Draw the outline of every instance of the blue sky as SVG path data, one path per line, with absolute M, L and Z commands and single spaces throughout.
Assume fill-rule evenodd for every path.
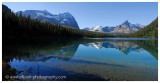
M 60 13 L 69 12 L 74 16 L 80 28 L 90 27 L 99 26 L 97 25 L 104 26 L 115 26 L 120 24 L 124 21 L 127 20 L 132 23 L 138 23 L 143 25 L 147 25 L 153 21 L 157 16 L 158 18 L 158 3 L 156 2 L 97 2 L 99 3 L 95 2 L 3 2 L 2 4 L 6 5 L 14 11 L 14 12 L 28 10 L 46 10 L 52 13 L 52 14 L 56 14 Z

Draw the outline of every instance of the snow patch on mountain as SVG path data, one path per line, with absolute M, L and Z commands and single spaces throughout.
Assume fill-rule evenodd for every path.
M 70 12 L 56 14 L 52 14 L 46 10 L 28 10 L 24 11 L 21 11 L 22 12 L 22 15 L 26 16 L 26 17 L 30 15 L 31 18 L 33 19 L 37 19 L 43 22 L 45 22 L 46 21 L 54 24 L 55 23 L 62 25 L 68 26 L 79 29 L 78 23 L 77 23 L 75 19 L 72 15 L 73 14 L 68 13 Z M 20 11 L 16 13 L 20 14 Z
M 128 34 L 136 32 L 141 29 L 145 27 L 144 26 L 139 24 L 132 24 L 127 20 L 125 21 L 121 24 L 115 27 L 111 27 L 107 26 L 106 27 L 98 26 L 91 28 L 88 27 L 83 29 L 84 30 L 96 32 L 108 33 L 119 34 Z

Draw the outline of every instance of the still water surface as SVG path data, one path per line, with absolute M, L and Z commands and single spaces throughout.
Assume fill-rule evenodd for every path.
M 115 80 L 113 81 L 121 80 L 119 81 L 128 80 L 145 80 L 145 81 L 149 80 L 154 81 L 158 80 L 158 44 L 157 40 L 153 39 L 143 39 L 139 40 L 135 39 L 127 39 L 129 40 L 123 39 L 119 39 L 121 40 L 114 38 L 116 39 L 106 39 L 102 41 L 99 40 L 101 39 L 95 40 L 81 40 L 81 42 L 78 40 L 74 42 L 73 41 L 66 44 L 67 43 L 59 42 L 54 42 L 54 44 L 45 45 L 39 44 L 35 46 L 34 45 L 28 46 L 29 45 L 23 46 L 24 45 L 18 46 L 19 45 L 5 47 L 5 49 L 9 50 L 10 53 L 7 53 L 3 52 L 3 76 L 7 75 L 9 71 L 15 71 L 15 74 L 11 74 L 10 77 L 11 75 L 20 76 L 24 76 L 23 78 L 13 79 L 11 80 Z M 7 79 L 4 76 L 5 80 Z M 6 68 L 6 64 L 8 64 L 7 66 Z M 33 77 L 28 77 L 31 76 Z

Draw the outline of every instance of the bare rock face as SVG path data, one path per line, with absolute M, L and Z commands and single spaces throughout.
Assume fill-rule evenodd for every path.
M 43 22 L 48 22 L 54 24 L 56 23 L 57 24 L 63 25 L 76 28 L 79 29 L 78 23 L 77 23 L 75 19 L 72 15 L 72 14 L 69 13 L 69 12 L 57 14 L 52 14 L 49 12 L 45 10 L 25 10 L 27 11 L 22 11 L 16 12 L 19 14 L 20 14 L 20 12 L 22 13 L 22 15 L 26 16 L 26 17 L 30 15 L 31 18 L 33 19 L 37 19 Z
M 89 27 L 82 29 L 84 30 L 98 32 L 106 33 L 115 34 L 130 34 L 136 32 L 141 29 L 145 27 L 144 26 L 139 24 L 131 24 L 130 21 L 129 23 L 127 19 L 126 21 L 125 21 L 121 24 L 115 27 L 111 27 L 107 26 L 106 27 L 98 26 L 89 28 Z

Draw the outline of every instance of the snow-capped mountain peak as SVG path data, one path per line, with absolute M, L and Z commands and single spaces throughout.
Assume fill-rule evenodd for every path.
M 42 10 L 43 12 L 51 14 L 51 13 L 46 10 Z
M 99 26 L 97 26 L 92 30 L 101 29 L 102 29 L 102 27 L 98 25 Z
M 97 26 L 93 28 L 84 28 L 83 30 L 91 31 L 98 32 L 108 33 L 112 33 L 116 34 L 114 33 L 119 34 L 128 34 L 133 33 L 143 28 L 145 26 L 138 24 L 132 24 L 127 20 L 126 19 L 123 23 L 115 27 L 113 27 L 105 26 L 107 27 Z
M 30 15 L 31 18 L 34 19 L 36 18 L 41 21 L 45 22 L 46 21 L 54 24 L 55 23 L 59 23 L 57 24 L 68 26 L 79 29 L 79 28 L 78 24 L 73 16 L 68 12 L 56 14 L 52 14 L 46 10 L 25 10 L 27 11 L 22 11 L 22 15 L 25 15 L 26 17 Z M 19 14 L 20 14 L 20 12 L 16 12 Z

